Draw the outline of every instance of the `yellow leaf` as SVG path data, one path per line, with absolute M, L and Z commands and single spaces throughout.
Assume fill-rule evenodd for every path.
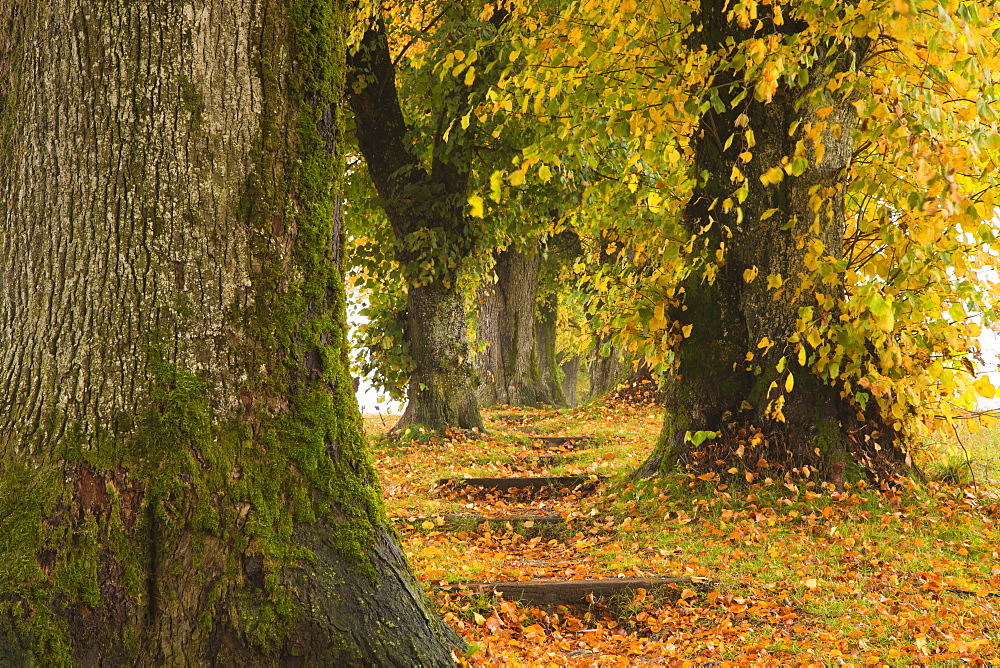
M 810 578 L 803 581 L 803 584 L 809 589 L 815 589 L 819 587 L 819 584 L 816 578 Z
M 784 175 L 784 170 L 780 167 L 773 167 L 760 176 L 760 180 L 764 185 L 780 183 L 783 179 Z
M 475 79 L 475 66 L 469 66 L 467 70 L 465 75 L 464 82 L 466 86 L 470 86 L 474 83 Z
M 751 160 L 752 156 L 751 152 L 747 151 L 739 154 L 739 158 L 743 163 L 747 163 Z
M 758 344 L 757 348 L 762 348 L 769 347 L 773 346 L 773 344 L 768 337 L 764 336 Z
M 830 115 L 833 110 L 833 106 L 828 106 L 816 110 L 815 113 L 818 118 L 823 119 Z
M 550 168 L 546 165 L 542 164 L 539 168 L 538 175 L 541 181 L 546 183 L 551 180 L 552 176 Z
M 480 626 L 484 625 L 486 622 L 486 618 L 479 613 L 474 611 L 474 619 L 476 624 Z
M 647 202 L 650 209 L 653 213 L 660 213 L 661 207 L 662 197 L 658 193 L 654 192 L 650 192 L 647 196 Z
M 693 324 L 689 324 L 682 327 L 682 333 L 684 337 L 684 338 L 688 338 L 690 335 L 693 328 Z
M 785 391 L 789 393 L 791 392 L 794 386 L 794 380 L 793 375 L 789 372 L 784 383 Z
M 996 389 L 988 376 L 983 375 L 978 378 L 974 384 L 976 391 L 981 397 L 988 398 L 994 398 L 996 394 Z
M 805 366 L 807 361 L 805 347 L 799 344 L 798 351 L 798 362 L 800 366 Z
M 754 267 L 746 269 L 743 273 L 743 277 L 746 283 L 751 283 L 755 279 L 758 273 L 758 269 L 755 265 Z
M 475 195 L 469 197 L 467 201 L 472 208 L 470 215 L 476 218 L 483 218 L 483 201 L 482 197 Z
M 664 311 L 664 305 L 660 303 L 654 307 L 653 317 L 650 320 L 648 325 L 651 331 L 656 331 L 664 329 L 666 326 L 666 319 Z
M 519 170 L 513 172 L 509 177 L 509 181 L 512 186 L 519 186 L 525 183 L 525 173 Z

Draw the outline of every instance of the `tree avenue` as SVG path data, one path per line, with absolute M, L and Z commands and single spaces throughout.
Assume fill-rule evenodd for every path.
M 700 1 L 657 3 L 640 10 L 628 0 L 612 13 L 604 3 L 583 2 L 525 28 L 520 45 L 530 61 L 501 82 L 497 114 L 512 109 L 561 120 L 562 128 L 523 152 L 522 174 L 560 164 L 566 152 L 597 152 L 603 144 L 624 148 L 623 159 L 601 165 L 606 176 L 619 182 L 615 198 L 628 188 L 636 215 L 605 225 L 604 235 L 627 247 L 631 273 L 606 296 L 618 340 L 643 355 L 667 377 L 667 402 L 660 442 L 638 473 L 649 476 L 677 469 L 754 479 L 777 469 L 807 475 L 817 469 L 834 484 L 863 473 L 884 479 L 906 467 L 908 450 L 979 396 L 994 396 L 989 379 L 972 380 L 980 324 L 996 321 L 992 279 L 978 267 L 996 265 L 995 237 L 998 86 L 993 78 L 1000 38 L 997 7 L 989 2 Z M 598 184 L 585 196 L 600 217 Z
M 1 2 L 0 7 L 0 267 L 0 402 L 0 663 L 62 665 L 451 665 L 460 639 L 431 613 L 387 522 L 346 366 L 344 290 L 340 268 L 339 191 L 343 170 L 339 104 L 343 95 L 348 3 L 308 0 L 274 3 L 204 0 L 194 3 Z

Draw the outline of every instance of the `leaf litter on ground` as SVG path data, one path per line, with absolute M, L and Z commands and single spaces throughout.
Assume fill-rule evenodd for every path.
M 763 477 L 738 489 L 710 479 L 679 475 L 654 481 L 633 481 L 628 476 L 652 448 L 659 428 L 659 411 L 654 405 L 610 404 L 561 411 L 522 409 L 487 411 L 488 432 L 475 439 L 464 434 L 403 443 L 377 439 L 374 446 L 390 517 L 427 518 L 420 524 L 398 523 L 407 558 L 445 617 L 473 648 L 466 660 L 471 665 L 958 665 L 985 665 L 1000 662 L 1000 560 L 996 537 L 1000 507 L 995 488 L 982 485 L 976 490 L 937 483 L 904 484 L 894 490 L 875 490 L 861 483 L 838 493 L 815 477 L 793 481 Z M 689 575 L 711 583 L 706 592 L 677 586 L 668 591 L 638 590 L 617 598 L 575 607 L 540 608 L 441 584 Z M 593 493 L 551 491 L 510 495 L 483 491 L 437 489 L 432 482 L 443 477 L 554 475 L 613 475 Z M 532 444 L 520 427 L 538 433 L 592 437 L 584 449 L 555 451 Z M 559 515 L 566 522 L 536 536 L 526 524 L 476 523 L 476 517 L 506 518 Z M 447 530 L 445 518 L 468 517 L 471 522 Z M 573 456 L 551 467 L 542 457 L 554 454 Z M 981 449 L 996 458 L 995 443 Z

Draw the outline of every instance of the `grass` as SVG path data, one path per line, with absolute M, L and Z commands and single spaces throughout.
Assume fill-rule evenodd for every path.
M 685 476 L 636 483 L 628 477 L 648 453 L 659 429 L 659 412 L 654 406 L 592 406 L 570 411 L 517 409 L 487 412 L 488 435 L 475 441 L 460 438 L 405 442 L 374 441 L 390 516 L 417 517 L 559 513 L 568 524 L 554 535 L 524 536 L 501 525 L 445 527 L 399 526 L 405 551 L 418 576 L 438 602 L 445 617 L 478 651 L 468 659 L 476 665 L 622 665 L 728 661 L 735 664 L 949 665 L 1000 662 L 1000 555 L 997 550 L 999 431 L 959 432 L 964 450 L 978 483 L 976 488 L 952 484 L 956 466 L 924 467 L 932 480 L 891 491 L 872 490 L 861 484 L 836 495 L 818 479 L 754 484 L 738 489 Z M 586 610 L 540 610 L 505 601 L 436 592 L 437 582 L 613 577 L 618 576 L 694 576 L 711 580 L 711 592 L 682 591 L 679 598 L 638 595 L 632 600 L 598 601 Z M 581 473 L 611 475 L 594 495 L 505 496 L 437 491 L 431 485 L 437 478 L 467 475 L 546 475 Z M 598 441 L 556 467 L 538 468 L 537 458 L 546 454 L 516 429 L 530 424 L 539 433 L 594 436 Z

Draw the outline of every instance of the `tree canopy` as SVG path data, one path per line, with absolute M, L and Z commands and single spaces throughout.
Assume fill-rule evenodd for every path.
M 737 266 L 744 292 L 757 292 L 757 314 L 794 303 L 793 327 L 779 339 L 763 336 L 743 341 L 738 361 L 756 375 L 770 377 L 765 395 L 772 419 L 782 420 L 781 403 L 805 374 L 833 387 L 860 413 L 875 405 L 884 424 L 910 443 L 994 389 L 987 378 L 973 376 L 978 333 L 996 321 L 995 281 L 998 130 L 996 66 L 1000 34 L 995 2 L 747 2 L 660 2 L 640 8 L 634 3 L 578 2 L 541 15 L 535 5 L 513 9 L 521 31 L 508 68 L 491 97 L 496 116 L 533 117 L 558 127 L 524 150 L 486 199 L 501 207 L 508 189 L 587 165 L 600 175 L 585 190 L 586 215 L 603 235 L 630 249 L 612 282 L 605 271 L 585 278 L 609 289 L 618 338 L 669 374 L 698 323 L 684 321 L 685 285 L 709 286 Z M 801 257 L 794 274 L 780 272 L 740 248 L 740 235 L 755 233 L 759 244 L 764 222 L 775 222 Z M 845 161 L 835 167 L 828 154 L 845 134 L 850 139 Z M 806 209 L 794 210 L 788 184 L 805 183 Z M 695 195 L 708 198 L 694 228 L 690 206 Z M 717 148 L 717 160 L 698 153 L 707 136 Z M 760 142 L 782 139 L 774 124 L 789 138 L 786 148 Z M 836 170 L 824 184 L 814 180 L 827 168 Z M 840 215 L 843 229 L 829 237 L 831 226 Z M 781 119 L 771 113 L 788 102 Z

